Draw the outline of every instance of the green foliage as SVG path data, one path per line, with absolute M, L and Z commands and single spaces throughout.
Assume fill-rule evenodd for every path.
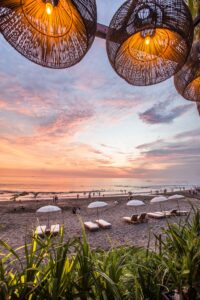
M 194 18 L 198 16 L 199 14 L 200 16 L 200 1 L 198 0 L 185 0 L 187 4 L 188 5 L 190 10 L 193 17 Z M 199 25 L 195 28 L 194 35 L 194 41 L 198 41 L 200 38 L 200 25 Z
M 166 239 L 161 241 L 162 245 L 161 262 L 166 270 L 166 283 L 170 289 L 177 289 L 180 294 L 182 295 L 182 299 L 200 299 L 200 212 L 194 210 L 194 216 L 191 221 L 191 219 L 189 215 L 185 223 L 186 224 L 168 224 L 168 228 L 162 232 L 166 235 Z
M 24 247 L 13 249 L 3 241 L 0 241 L 1 249 L 4 249 L 0 256 L 0 300 L 11 300 L 89 300 L 157 300 L 162 299 L 162 292 L 177 290 L 184 300 L 197 300 L 200 296 L 200 212 L 193 210 L 193 217 L 189 216 L 183 224 L 169 224 L 161 236 L 156 236 L 157 244 L 157 250 L 153 252 L 149 249 L 129 247 L 112 248 L 108 251 L 98 250 L 94 251 L 90 248 L 84 229 L 82 239 L 72 239 L 65 242 L 62 228 L 60 235 L 56 237 L 49 236 L 44 239 L 34 236 L 29 244 L 25 242 Z
M 186 2 L 188 5 L 190 9 L 192 16 L 195 17 L 200 13 L 200 4 L 199 0 L 186 0 Z

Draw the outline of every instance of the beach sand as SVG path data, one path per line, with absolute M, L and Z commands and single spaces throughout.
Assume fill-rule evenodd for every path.
M 97 199 L 96 198 L 88 199 L 70 199 L 58 201 L 57 205 L 62 208 L 62 213 L 54 213 L 50 215 L 50 224 L 54 224 L 58 223 L 64 225 L 65 233 L 65 239 L 82 236 L 81 221 L 95 221 L 97 217 L 96 209 L 88 209 L 87 207 L 90 202 L 97 200 L 106 201 L 108 206 L 99 210 L 100 217 L 112 224 L 112 228 L 105 230 L 101 229 L 96 232 L 87 232 L 88 240 L 90 244 L 93 248 L 102 248 L 107 249 L 114 246 L 124 245 L 147 246 L 150 234 L 151 238 L 151 247 L 154 248 L 154 234 L 161 233 L 162 228 L 166 226 L 167 222 L 177 222 L 184 221 L 186 217 L 173 217 L 157 220 L 153 219 L 149 219 L 148 223 L 144 223 L 135 225 L 125 223 L 121 218 L 125 216 L 131 216 L 135 211 L 135 207 L 128 207 L 126 204 L 128 196 L 117 197 L 113 197 Z M 9 202 L 0 202 L 0 239 L 8 242 L 10 246 L 16 248 L 24 244 L 25 239 L 29 241 L 34 230 L 38 224 L 43 225 L 47 224 L 47 214 L 36 214 L 36 211 L 39 207 L 53 203 L 48 201 L 41 200 L 39 201 Z M 177 208 L 177 200 L 170 200 L 159 204 L 150 204 L 149 202 L 152 196 L 143 196 L 134 196 L 135 199 L 139 199 L 144 201 L 146 205 L 137 208 L 137 213 L 146 212 L 160 211 L 161 208 L 167 210 Z M 196 207 L 200 209 L 200 199 L 190 198 L 187 193 L 187 198 L 179 200 L 179 205 L 182 210 L 191 210 L 190 202 Z M 80 207 L 80 215 L 76 215 L 72 213 L 72 207 Z

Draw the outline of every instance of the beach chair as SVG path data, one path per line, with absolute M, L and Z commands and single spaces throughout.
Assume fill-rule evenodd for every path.
M 171 209 L 173 210 L 162 211 L 162 212 L 165 216 L 166 217 L 176 216 L 176 214 L 177 210 L 175 209 Z
M 146 213 L 141 213 L 138 217 L 138 219 L 137 217 L 138 222 L 143 223 L 148 222 L 148 217 Z
M 149 212 L 151 213 L 147 213 L 147 216 L 151 218 L 157 219 L 161 219 L 166 217 L 166 215 L 162 212 Z
M 183 211 L 175 209 L 168 211 L 164 211 L 163 213 L 167 216 L 186 216 L 190 213 L 187 211 Z
M 159 213 L 164 214 L 165 217 L 170 217 L 176 214 L 171 212 L 173 211 L 171 210 L 167 211 L 157 212 L 154 213 Z
M 184 210 L 180 211 L 182 210 L 177 210 L 176 213 L 177 216 L 187 216 L 189 213 L 189 211 L 182 211 Z
M 112 224 L 102 219 L 97 220 L 95 221 L 98 225 L 98 226 L 104 229 L 110 229 L 112 225 L 110 225 Z
M 51 235 L 55 235 L 59 234 L 60 230 L 60 225 L 58 224 L 54 224 L 56 225 L 51 225 L 50 229 L 50 233 Z
M 138 214 L 135 214 L 130 217 L 123 217 L 123 220 L 128 223 L 131 224 L 138 224 L 139 223 L 138 220 Z
M 37 226 L 35 231 L 35 235 L 42 236 L 44 236 L 45 235 L 47 226 L 45 225 L 41 225 L 43 226 Z
M 177 209 L 172 209 L 170 212 L 171 216 L 176 216 L 177 212 Z
M 85 222 L 84 223 L 85 228 L 89 230 L 90 231 L 96 231 L 100 228 L 99 227 L 96 223 L 89 221 Z

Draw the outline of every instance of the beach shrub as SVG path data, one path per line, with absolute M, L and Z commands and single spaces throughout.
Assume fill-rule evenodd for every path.
M 136 247 L 133 251 L 132 248 L 121 246 L 123 247 L 113 248 L 108 251 L 102 251 L 94 252 L 94 258 L 96 267 L 100 273 L 104 275 L 99 278 L 101 290 L 101 295 L 100 299 L 107 299 L 111 300 L 118 299 L 122 299 L 125 297 L 126 291 L 124 283 L 124 279 L 128 272 L 128 263 L 130 262 L 130 258 L 133 253 L 138 251 Z M 105 275 L 108 278 L 105 281 Z
M 5 282 L 0 282 L 0 299 L 3 300 L 8 300 L 9 299 L 8 296 L 9 296 L 8 293 L 7 284 L 6 286 Z
M 165 283 L 170 290 L 177 290 L 181 297 L 181 299 L 185 299 L 189 300 L 200 299 L 200 211 L 193 209 L 193 217 L 188 216 L 186 220 L 183 224 L 173 224 L 169 223 L 167 229 L 163 230 L 165 237 L 160 240 L 162 247 L 160 262 L 165 270 Z
M 76 238 L 64 241 L 63 227 L 58 237 L 48 236 L 43 239 L 34 235 L 30 241 L 25 241 L 25 245 L 17 249 L 12 249 L 5 241 L 0 241 L 0 246 L 2 250 L 0 254 L 0 300 L 7 300 L 86 300 L 157 300 L 162 299 L 163 291 L 177 291 L 183 300 L 195 300 L 200 299 L 200 213 L 194 210 L 192 219 L 189 215 L 185 223 L 173 224 L 169 223 L 162 235 L 156 236 L 157 246 L 156 251 L 144 248 L 123 246 L 116 248 L 112 248 L 108 251 L 91 249 L 84 231 L 81 238 Z
M 163 266 L 160 262 L 160 257 L 156 253 L 149 251 L 147 252 L 142 249 L 137 254 L 130 262 L 128 266 L 128 274 L 125 278 L 125 282 L 127 294 L 126 299 L 136 299 L 140 300 L 145 299 L 152 299 L 156 300 L 161 299 L 161 295 L 163 288 L 164 282 L 163 278 L 165 273 Z

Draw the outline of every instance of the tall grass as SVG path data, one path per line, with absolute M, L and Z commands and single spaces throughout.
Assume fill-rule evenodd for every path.
M 113 248 L 108 251 L 99 250 L 95 251 L 91 249 L 84 231 L 81 239 L 72 239 L 64 241 L 63 229 L 58 237 L 54 238 L 50 236 L 42 239 L 37 236 L 33 237 L 30 243 L 26 242 L 21 248 L 13 249 L 4 241 L 0 241 L 0 245 L 2 250 L 0 262 L 0 300 L 62 300 L 66 299 L 85 300 L 118 300 L 123 299 L 127 300 L 162 299 L 162 292 L 176 290 L 180 295 L 181 299 L 194 300 L 200 298 L 200 215 L 199 211 L 193 211 L 193 217 L 187 217 L 185 224 L 168 224 L 167 229 L 163 230 L 163 235 L 157 237 L 157 251 L 152 251 L 148 249 L 123 246 L 118 248 Z
M 162 232 L 166 235 L 166 239 L 161 240 L 162 246 L 161 259 L 161 263 L 165 269 L 165 279 L 167 285 L 171 290 L 176 289 L 181 296 L 182 299 L 200 299 L 200 212 L 193 209 L 194 215 L 192 219 L 189 216 L 184 224 L 168 224 L 168 228 Z

